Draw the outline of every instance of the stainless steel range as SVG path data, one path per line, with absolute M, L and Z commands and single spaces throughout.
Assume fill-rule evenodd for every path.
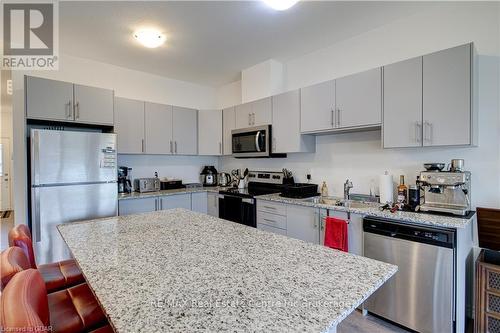
M 255 196 L 274 193 L 280 193 L 283 188 L 284 174 L 281 172 L 271 172 L 249 171 L 248 178 L 248 187 L 243 189 L 233 188 L 219 191 L 219 217 L 228 220 L 256 228 L 256 213 Z

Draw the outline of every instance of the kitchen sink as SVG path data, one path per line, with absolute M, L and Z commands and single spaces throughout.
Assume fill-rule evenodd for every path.
M 367 208 L 371 207 L 375 204 L 361 201 L 349 200 L 346 201 L 342 199 L 335 197 L 322 197 L 318 196 L 316 197 L 312 197 L 303 199 L 299 199 L 300 201 L 326 205 L 343 207 L 352 208 Z

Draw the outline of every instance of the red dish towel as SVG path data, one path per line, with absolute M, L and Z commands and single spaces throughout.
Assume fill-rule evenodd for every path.
M 324 246 L 343 251 L 348 253 L 348 225 L 347 221 L 341 219 L 330 217 L 326 217 L 325 222 L 325 229 Z

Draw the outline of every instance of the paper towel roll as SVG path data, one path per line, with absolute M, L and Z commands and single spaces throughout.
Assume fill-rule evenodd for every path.
M 394 192 L 393 179 L 391 174 L 390 176 L 387 172 L 383 175 L 380 175 L 379 178 L 380 201 L 382 204 L 391 203 L 394 201 L 393 190 Z

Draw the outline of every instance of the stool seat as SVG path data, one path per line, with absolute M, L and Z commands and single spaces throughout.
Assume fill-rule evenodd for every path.
M 73 286 L 85 282 L 82 274 L 75 261 L 72 259 L 54 263 L 40 265 L 37 267 L 41 274 L 46 285 L 47 291 L 49 293 L 67 288 L 69 286 Z

